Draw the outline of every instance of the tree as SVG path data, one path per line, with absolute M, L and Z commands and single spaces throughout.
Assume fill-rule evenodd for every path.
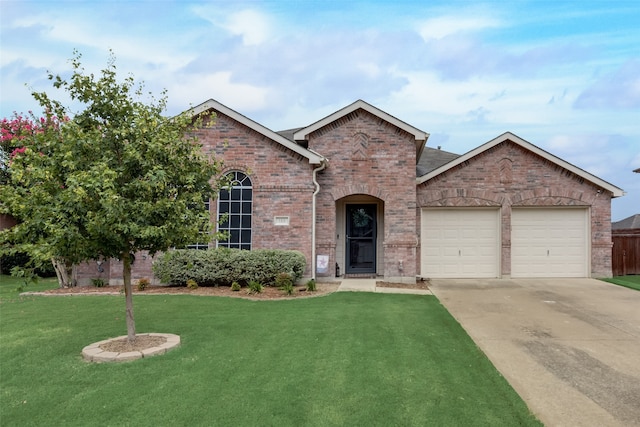
M 47 140 L 55 140 L 59 138 L 59 128 L 60 122 L 58 118 L 54 116 L 38 118 L 31 111 L 27 117 L 16 113 L 9 119 L 5 118 L 0 121 L 0 185 L 16 185 L 15 191 L 25 192 L 24 185 L 17 181 L 14 183 L 10 178 L 10 166 L 15 158 L 26 152 L 28 146 L 40 146 L 35 141 L 42 139 Z M 28 236 L 23 236 L 25 243 L 8 246 L 2 252 L 6 254 L 20 255 L 20 248 L 32 246 L 30 250 L 31 254 L 29 263 L 32 268 L 20 268 L 14 272 L 24 277 L 33 277 L 38 265 L 48 260 L 46 251 L 41 251 L 42 247 L 29 244 L 33 239 Z M 51 259 L 61 287 L 75 286 L 76 276 L 75 264 L 67 261 L 59 256 L 53 256 Z M 22 232 L 28 232 L 24 227 L 20 226 L 13 231 L 14 238 Z M 40 237 L 44 234 L 45 230 L 40 230 Z
M 127 336 L 129 341 L 135 341 L 135 325 L 131 287 L 132 254 L 145 249 L 152 254 L 199 240 L 203 230 L 210 231 L 208 212 L 203 209 L 203 200 L 215 196 L 219 184 L 212 178 L 218 175 L 221 164 L 205 155 L 197 141 L 194 131 L 202 125 L 202 119 L 183 114 L 176 117 L 165 117 L 166 91 L 158 101 L 150 95 L 147 103 L 142 102 L 143 92 L 131 76 L 118 83 L 113 53 L 99 77 L 86 73 L 81 65 L 81 55 L 75 52 L 71 61 L 73 72 L 68 80 L 49 74 L 54 87 L 66 91 L 71 100 L 83 106 L 76 115 L 43 92 L 32 94 L 43 108 L 46 121 L 52 124 L 43 131 L 24 138 L 23 149 L 13 154 L 8 168 L 10 183 L 0 188 L 0 209 L 20 220 L 17 226 L 0 232 L 0 242 L 10 244 L 39 257 L 58 257 L 68 263 L 76 264 L 84 260 L 108 257 L 122 259 L 126 307 Z

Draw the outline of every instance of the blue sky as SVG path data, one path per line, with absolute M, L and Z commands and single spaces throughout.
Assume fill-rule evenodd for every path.
M 109 48 L 115 52 L 117 69 L 123 77 L 130 73 L 156 95 L 168 89 L 168 114 L 174 114 L 213 98 L 275 131 L 308 125 L 359 98 L 432 135 L 427 145 L 462 154 L 508 131 L 625 190 L 627 195 L 612 202 L 612 220 L 619 220 L 640 212 L 640 175 L 631 171 L 640 167 L 640 4 L 635 0 L 601 1 L 421 1 L 366 2 L 324 1 L 58 1 L 0 1 L 0 116 L 9 117 L 13 112 L 40 111 L 30 95 L 31 90 L 46 91 L 57 99 L 65 99 L 47 81 L 47 72 L 66 75 L 74 48 L 82 53 L 85 70 L 97 72 L 107 64 Z

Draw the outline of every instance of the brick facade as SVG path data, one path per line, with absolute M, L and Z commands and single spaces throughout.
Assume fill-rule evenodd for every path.
M 590 240 L 591 276 L 606 277 L 611 275 L 611 241 L 610 208 L 612 193 L 593 183 L 598 182 L 610 189 L 615 188 L 581 172 L 561 161 L 553 161 L 537 149 L 507 140 L 481 151 L 436 175 L 419 178 L 416 186 L 416 159 L 428 135 L 360 101 L 308 127 L 277 134 L 211 100 L 193 114 L 212 109 L 216 112 L 215 125 L 197 131 L 205 152 L 223 161 L 223 172 L 240 171 L 250 176 L 253 192 L 252 225 L 252 249 L 267 248 L 300 250 L 307 259 L 306 277 L 312 277 L 312 249 L 314 172 L 324 161 L 326 167 L 316 175 L 320 189 L 316 199 L 316 254 L 328 257 L 328 270 L 318 276 L 328 279 L 337 275 L 336 266 L 344 275 L 347 256 L 346 233 L 346 212 L 350 204 L 374 205 L 377 213 L 375 273 L 390 281 L 413 282 L 420 273 L 420 212 L 422 207 L 493 207 L 501 211 L 501 276 L 509 276 L 511 272 L 511 207 L 576 206 L 588 209 L 591 226 Z M 153 279 L 151 269 L 153 257 L 137 254 L 132 273 L 133 280 L 145 277 Z M 122 283 L 122 267 L 119 261 L 111 260 L 105 266 L 112 284 Z M 83 267 L 82 279 L 87 282 L 97 274 L 97 265 L 91 261 Z M 288 217 L 289 225 L 275 225 L 274 217 Z M 212 222 L 218 217 L 216 201 L 210 207 Z
M 317 177 L 321 188 L 318 198 L 317 222 L 318 246 L 329 255 L 330 275 L 335 274 L 336 263 L 345 271 L 345 259 L 344 255 L 345 236 L 343 221 L 337 216 L 345 214 L 337 208 L 339 203 L 367 201 L 360 196 L 370 196 L 370 202 L 377 203 L 380 207 L 378 218 L 378 238 L 380 242 L 377 259 L 377 274 L 394 281 L 415 281 L 416 269 L 415 200 L 415 174 L 416 154 L 415 137 L 391 124 L 384 121 L 362 109 L 353 112 L 309 135 L 309 147 L 329 159 L 329 166 Z
M 201 130 L 198 135 L 204 151 L 224 161 L 223 173 L 236 170 L 246 173 L 252 182 L 253 192 L 252 235 L 252 249 L 268 248 L 300 250 L 309 261 L 311 257 L 312 196 L 314 189 L 312 178 L 313 167 L 306 159 L 233 119 L 218 112 L 214 126 Z M 289 226 L 274 225 L 275 216 L 289 217 Z M 215 202 L 211 205 L 211 217 L 214 222 L 217 217 L 217 206 Z M 310 263 L 306 274 L 310 275 Z
M 596 277 L 611 277 L 611 228 L 610 215 L 611 193 L 558 165 L 510 141 L 506 141 L 487 150 L 474 157 L 419 185 L 417 189 L 417 202 L 419 207 L 471 207 L 486 206 L 501 207 L 501 260 L 502 276 L 511 275 L 511 207 L 553 207 L 572 206 L 589 208 L 591 228 L 591 276 Z

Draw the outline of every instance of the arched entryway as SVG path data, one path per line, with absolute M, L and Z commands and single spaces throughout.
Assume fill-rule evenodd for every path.
M 374 276 L 383 274 L 383 247 L 382 243 L 384 234 L 384 202 L 376 197 L 365 195 L 351 195 L 336 201 L 336 258 L 340 271 L 340 275 L 353 276 Z

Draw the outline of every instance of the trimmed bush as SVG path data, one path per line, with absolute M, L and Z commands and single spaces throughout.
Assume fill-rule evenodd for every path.
M 316 286 L 316 281 L 313 279 L 311 279 L 307 281 L 306 286 L 306 290 L 311 292 L 316 291 L 317 287 Z
M 284 273 L 279 273 L 276 277 L 275 284 L 278 288 L 284 291 L 287 295 L 291 295 L 293 293 L 294 289 L 293 281 L 291 275 L 283 272 Z
M 102 278 L 94 278 L 90 279 L 93 286 L 96 287 L 103 287 L 107 285 L 106 281 Z
M 247 286 L 251 280 L 261 283 L 275 283 L 277 276 L 284 271 L 289 275 L 294 283 L 303 275 L 306 265 L 306 259 L 300 251 L 258 249 L 250 251 L 224 248 L 217 248 L 207 250 L 186 249 L 172 250 L 163 254 L 154 262 L 153 269 L 155 275 L 165 284 L 178 285 L 185 285 L 188 280 L 193 280 L 202 286 L 228 286 L 235 282 L 243 286 Z
M 260 282 L 252 280 L 248 282 L 248 293 L 251 294 L 257 294 L 261 293 L 263 289 L 263 285 Z
M 140 278 L 137 282 L 137 290 L 140 291 L 144 291 L 150 284 L 150 280 L 147 278 Z

